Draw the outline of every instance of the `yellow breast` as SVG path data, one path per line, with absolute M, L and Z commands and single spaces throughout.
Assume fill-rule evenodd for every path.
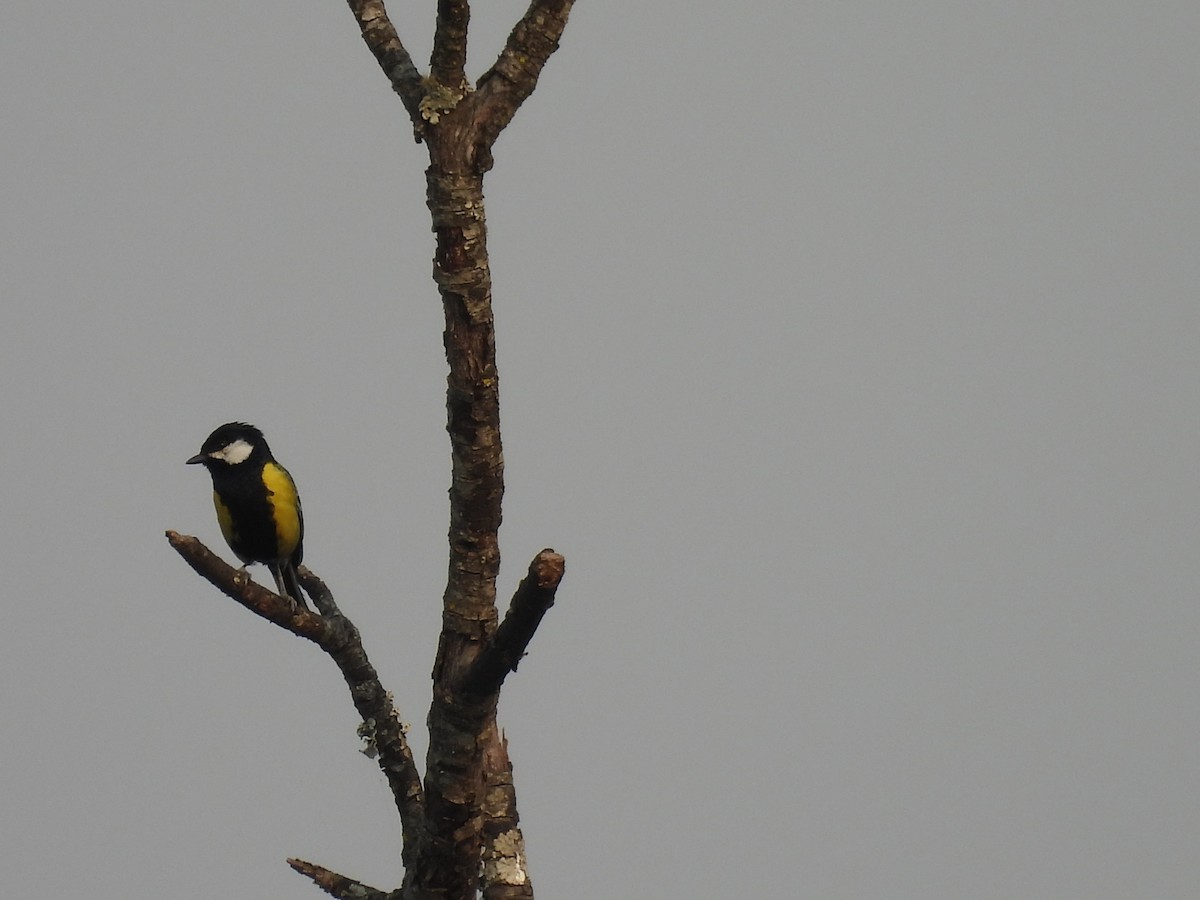
M 303 532 L 303 522 L 299 497 L 294 483 L 286 469 L 274 462 L 268 462 L 264 467 L 262 474 L 263 481 L 269 493 L 269 501 L 272 506 L 279 551 L 282 558 L 291 556 L 300 542 Z

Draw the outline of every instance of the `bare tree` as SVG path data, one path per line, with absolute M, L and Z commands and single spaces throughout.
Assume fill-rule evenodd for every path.
M 388 17 L 382 0 L 347 0 L 364 39 L 407 110 L 418 140 L 428 147 L 427 201 L 436 235 L 435 278 L 445 312 L 444 342 L 449 367 L 447 405 L 452 457 L 448 580 L 443 599 L 443 623 L 434 670 L 425 778 L 421 779 L 395 708 L 364 651 L 356 628 L 339 610 L 329 589 L 311 572 L 301 567 L 300 576 L 319 613 L 311 613 L 258 585 L 214 555 L 195 538 L 168 531 L 169 542 L 198 573 L 246 608 L 324 649 L 341 669 L 363 722 L 360 731 L 388 780 L 402 824 L 403 885 L 391 891 L 374 888 L 310 862 L 292 858 L 288 863 L 334 897 L 362 900 L 475 897 L 479 891 L 489 900 L 532 897 L 507 749 L 496 723 L 497 700 L 504 678 L 515 668 L 542 617 L 553 603 L 565 560 L 551 549 L 536 554 L 501 623 L 496 605 L 503 471 L 492 303 L 482 186 L 495 140 L 533 89 L 567 22 L 573 0 L 533 0 L 492 67 L 471 87 L 465 75 L 469 0 L 438 0 L 436 28 L 428 75 L 420 74 Z

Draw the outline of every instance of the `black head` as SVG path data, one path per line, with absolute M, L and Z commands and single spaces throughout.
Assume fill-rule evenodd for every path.
M 201 464 L 211 469 L 220 468 L 231 468 L 250 460 L 255 461 L 272 459 L 271 454 L 262 432 L 254 426 L 246 423 L 234 422 L 220 426 L 203 443 L 199 454 L 187 460 L 187 464 Z

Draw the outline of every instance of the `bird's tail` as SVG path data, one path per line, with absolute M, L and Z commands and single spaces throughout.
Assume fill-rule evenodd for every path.
M 309 610 L 300 586 L 297 574 L 294 566 L 290 560 L 280 563 L 269 563 L 269 568 L 275 580 L 279 595 L 291 597 L 296 604 L 298 609 Z

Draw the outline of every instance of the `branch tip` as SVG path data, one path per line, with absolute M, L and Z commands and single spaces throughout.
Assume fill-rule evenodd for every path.
M 538 587 L 544 590 L 556 589 L 565 573 L 565 558 L 551 548 L 545 548 L 531 562 L 529 573 L 535 579 Z
M 309 878 L 324 892 L 340 900 L 385 900 L 389 893 L 364 884 L 356 880 L 339 874 L 319 865 L 295 858 L 288 858 L 287 863 L 295 871 Z

